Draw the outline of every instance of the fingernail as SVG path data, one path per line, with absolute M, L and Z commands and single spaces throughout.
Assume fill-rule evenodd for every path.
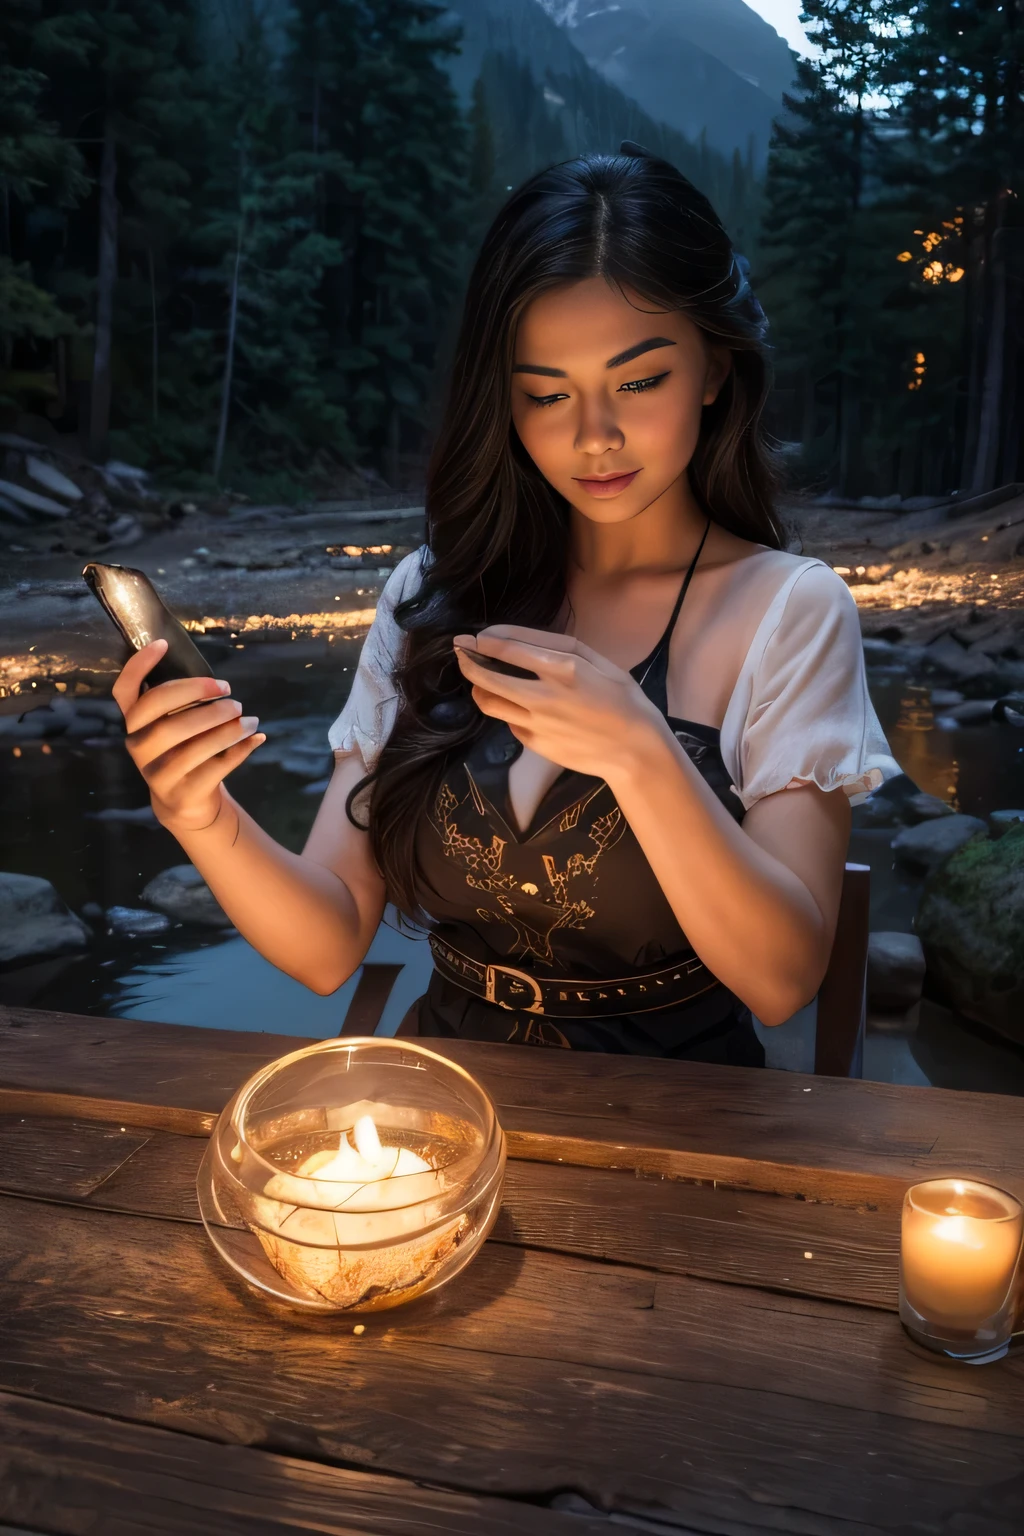
M 222 680 L 215 680 L 217 688 L 221 694 L 229 694 L 231 691 L 231 685 L 228 681 Z
M 253 741 L 255 745 L 262 744 L 267 739 L 265 733 L 258 733 L 253 736 Z
M 259 717 L 243 716 L 239 722 L 247 734 L 251 734 L 255 729 L 259 722 Z

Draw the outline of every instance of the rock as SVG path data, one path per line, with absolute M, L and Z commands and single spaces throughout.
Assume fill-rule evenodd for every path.
M 124 718 L 120 707 L 111 699 L 96 698 L 96 699 L 85 698 L 73 700 L 73 706 L 77 714 L 87 718 L 97 718 L 123 727 Z
M 993 718 L 996 722 L 1008 724 L 1019 727 L 1024 726 L 1024 696 L 1018 695 L 1009 695 L 996 700 L 993 710 Z
M 902 819 L 909 825 L 915 825 L 919 823 L 953 815 L 952 808 L 941 799 L 925 792 L 919 791 L 904 799 L 901 807 Z
M 990 675 L 995 671 L 993 660 L 980 653 L 969 653 L 947 633 L 924 648 L 925 661 L 959 681 L 966 681 Z
M 854 825 L 867 829 L 885 828 L 898 824 L 899 814 L 896 806 L 891 800 L 876 793 L 853 809 Z
M 20 524 L 28 524 L 32 522 L 30 514 L 23 508 L 4 496 L 0 494 L 0 515 L 9 521 L 13 521 Z
M 959 691 L 941 688 L 936 688 L 931 691 L 930 699 L 933 709 L 949 709 L 963 702 L 965 696 Z
M 84 950 L 89 943 L 91 932 L 87 925 L 69 910 L 49 881 L 40 877 L 6 872 L 0 874 L 0 963 L 9 964 Z
M 998 839 L 972 841 L 960 847 L 931 877 L 925 886 L 915 925 L 924 947 L 930 981 L 934 981 L 950 1005 L 969 1019 L 990 1026 L 1018 1044 L 1024 1044 L 1024 827 L 1014 827 Z
M 0 494 L 10 501 L 29 510 L 60 518 L 65 518 L 70 514 L 67 506 L 6 480 L 0 480 Z
M 107 808 L 97 811 L 84 812 L 85 818 L 108 823 L 118 823 L 139 825 L 156 829 L 160 825 L 150 804 L 139 808 Z
M 136 543 L 144 537 L 144 531 L 138 520 L 130 514 L 122 513 L 110 524 L 108 532 L 109 536 L 108 547 L 125 547 Z
M 26 473 L 35 481 L 53 494 L 67 501 L 76 502 L 82 499 L 82 491 L 76 484 L 53 466 L 30 454 L 26 460 Z
M 1016 826 L 1024 824 L 1024 809 L 1004 809 L 991 812 L 988 818 L 989 829 L 993 838 L 999 838 Z
M 197 870 L 190 863 L 167 868 L 148 882 L 141 892 L 141 899 L 150 906 L 176 920 L 216 928 L 230 927 L 231 923 Z
M 900 813 L 909 799 L 920 792 L 916 783 L 907 775 L 901 772 L 883 783 L 874 793 L 872 798 L 876 800 L 886 800 L 892 803 Z
M 995 699 L 977 699 L 965 701 L 954 706 L 947 711 L 948 715 L 960 725 L 974 725 L 987 724 L 991 722 L 995 703 Z
M 125 481 L 140 485 L 148 479 L 148 471 L 140 467 L 130 465 L 122 461 L 110 459 L 102 467 L 102 473 L 116 482 L 121 482 Z
M 915 934 L 896 932 L 872 932 L 869 937 L 867 984 L 869 1005 L 881 1011 L 901 1011 L 910 1007 L 920 999 L 925 972 L 925 957 L 920 938 Z
M 106 910 L 104 916 L 108 935 L 133 938 L 153 936 L 167 932 L 171 926 L 171 919 L 166 913 L 140 908 L 130 908 L 122 906 L 112 906 Z
M 0 719 L 0 737 L 20 742 L 41 739 L 52 732 L 45 707 L 31 709 L 20 716 L 13 713 L 4 714 Z
M 927 874 L 933 873 L 948 857 L 976 835 L 987 833 L 986 823 L 975 817 L 955 813 L 904 829 L 892 842 L 891 847 L 898 863 L 911 871 Z

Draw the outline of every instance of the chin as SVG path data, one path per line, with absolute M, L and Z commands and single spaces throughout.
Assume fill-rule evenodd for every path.
M 611 525 L 628 521 L 644 510 L 644 506 L 634 502 L 627 505 L 624 498 L 616 498 L 603 502 L 595 500 L 591 502 L 588 497 L 586 505 L 581 505 L 575 500 L 570 502 L 577 512 L 588 520 L 603 525 Z

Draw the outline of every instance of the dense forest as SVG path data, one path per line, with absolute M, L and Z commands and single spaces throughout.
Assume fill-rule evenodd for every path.
M 805 0 L 805 25 L 822 49 L 818 61 L 800 64 L 798 93 L 787 99 L 788 116 L 777 125 L 769 161 L 757 274 L 760 294 L 773 324 L 777 387 L 772 422 L 791 443 L 791 460 L 805 483 L 847 496 L 936 494 L 955 489 L 978 492 L 1024 478 L 1024 5 L 1016 0 Z
M 8 0 L 0 13 L 0 424 L 40 420 L 78 439 L 98 461 L 110 455 L 150 467 L 171 483 L 232 488 L 283 499 L 334 487 L 346 467 L 360 463 L 395 486 L 414 485 L 430 435 L 465 274 L 484 226 L 508 190 L 541 165 L 630 136 L 665 154 L 710 195 L 753 267 L 772 326 L 777 384 L 771 416 L 799 484 L 846 495 L 935 492 L 1023 478 L 1024 218 L 1018 187 L 1024 158 L 1024 11 L 1019 0 L 805 0 L 821 57 L 803 65 L 761 176 L 752 153 L 727 157 L 660 124 L 568 50 L 566 69 L 537 72 L 511 36 L 484 51 L 468 101 L 452 85 L 461 29 L 456 12 L 421 0 Z

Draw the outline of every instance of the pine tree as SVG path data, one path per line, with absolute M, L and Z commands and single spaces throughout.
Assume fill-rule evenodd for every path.
M 89 188 L 80 152 L 42 111 L 41 101 L 47 79 L 37 65 L 55 45 L 42 20 L 40 0 L 8 0 L 0 16 L 0 363 L 5 371 L 11 370 L 16 342 L 26 347 L 26 360 L 38 350 L 33 344 L 49 342 L 74 330 L 71 317 L 59 307 L 53 295 L 37 283 L 27 219 L 31 208 L 41 202 L 56 212 L 73 207 Z M 6 400 L 13 405 L 17 402 L 11 393 Z M 7 388 L 17 387 L 13 378 Z
M 888 71 L 909 131 L 907 166 L 918 165 L 917 176 L 905 169 L 905 182 L 913 187 L 921 220 L 919 231 L 928 247 L 918 265 L 937 290 L 954 274 L 967 273 L 957 295 L 966 307 L 967 335 L 962 369 L 967 381 L 968 412 L 964 432 L 961 484 L 977 491 L 1024 475 L 1024 436 L 1021 429 L 1024 388 L 1024 204 L 1021 194 L 1021 170 L 1024 165 L 1024 9 L 1010 0 L 918 0 L 911 8 Z
M 345 261 L 324 280 L 323 309 L 335 366 L 345 375 L 347 408 L 356 442 L 395 476 L 406 422 L 417 438 L 425 423 L 436 345 L 459 282 L 465 227 L 468 148 L 466 126 L 441 61 L 457 47 L 457 35 L 442 24 L 443 8 L 426 0 L 338 0 L 327 9 L 317 0 L 297 0 L 289 37 L 289 71 L 314 151 L 321 161 L 319 215 L 322 232 L 340 242 Z
M 321 301 L 325 275 L 343 262 L 342 244 L 318 228 L 318 179 L 342 167 L 337 158 L 305 144 L 298 114 L 256 6 L 249 6 L 233 42 L 233 58 L 221 76 L 218 112 L 220 153 L 205 193 L 209 213 L 198 235 L 210 258 L 209 274 L 223 298 L 211 314 L 214 324 L 205 337 L 209 350 L 208 384 L 217 373 L 217 429 L 211 459 L 214 480 L 220 480 L 227 455 L 234 484 L 245 483 L 250 468 L 291 477 L 325 449 L 347 456 L 354 448 L 343 398 L 343 380 L 333 365 Z
M 880 407 L 904 346 L 901 328 L 891 311 L 905 282 L 894 259 L 895 215 L 882 195 L 888 143 L 874 98 L 879 91 L 896 22 L 894 10 L 881 0 L 805 0 L 804 20 L 822 50 L 817 60 L 798 63 L 797 91 L 786 99 L 787 115 L 777 123 L 769 156 L 761 255 L 763 301 L 772 320 L 779 376 L 800 395 L 799 426 L 803 468 L 815 485 L 827 485 L 847 496 L 878 489 L 889 465 L 880 462 L 892 446 Z
M 194 82 L 199 74 L 194 0 L 107 0 L 103 6 L 85 5 L 79 0 L 42 0 L 42 19 L 48 35 L 73 44 L 51 70 L 47 103 L 59 113 L 64 132 L 81 143 L 96 189 L 96 197 L 83 204 L 68 224 L 67 265 L 82 274 L 95 272 L 91 305 L 78 275 L 69 288 L 82 304 L 82 319 L 92 319 L 94 334 L 89 419 L 89 449 L 100 459 L 108 452 L 115 374 L 124 381 L 123 402 L 135 400 L 139 332 L 145 332 L 145 372 L 152 381 L 156 309 L 155 278 L 156 256 L 188 216 L 190 176 L 183 161 L 196 114 Z M 140 286 L 145 296 L 140 305 L 135 290 Z

